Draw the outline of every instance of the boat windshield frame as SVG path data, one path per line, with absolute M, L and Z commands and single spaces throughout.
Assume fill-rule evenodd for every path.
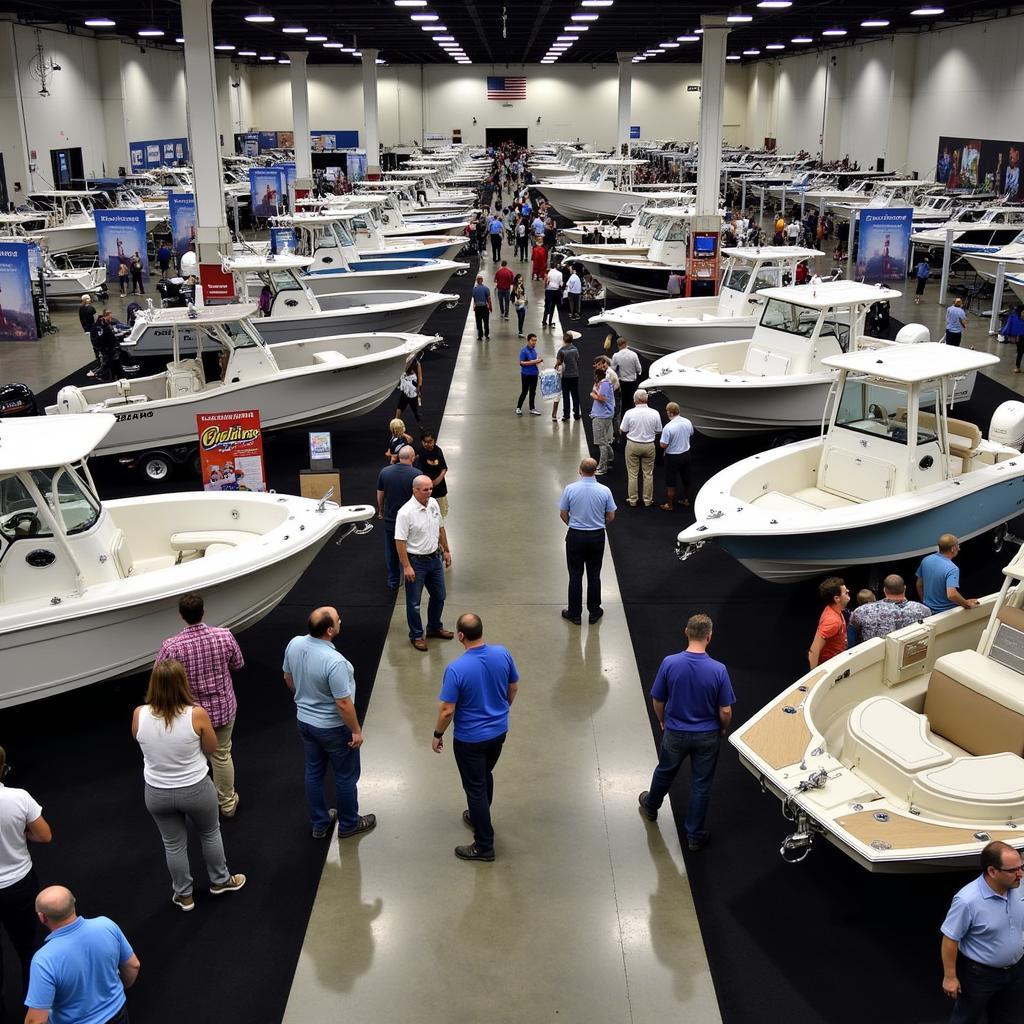
M 773 330 L 810 340 L 816 335 L 819 324 L 823 320 L 823 316 L 830 311 L 834 312 L 834 307 L 823 309 L 805 306 L 776 298 L 768 298 L 764 304 L 758 326 L 768 330 Z M 788 325 L 791 318 L 779 313 L 784 310 L 789 311 L 799 310 L 813 315 L 813 320 L 807 320 L 802 313 L 797 313 L 797 325 L 804 323 L 810 324 L 808 330 L 796 329 Z M 782 322 L 768 322 L 770 315 L 774 316 Z
M 845 430 L 902 445 L 909 448 L 932 443 L 941 443 L 940 422 L 945 416 L 943 379 L 937 378 L 919 383 L 909 384 L 864 374 L 844 373 L 839 380 L 835 395 L 831 428 Z M 918 424 L 915 438 L 909 438 L 908 427 L 911 417 L 911 404 L 916 402 L 918 412 L 930 412 L 935 418 L 936 430 L 922 429 L 919 424 L 919 414 L 912 417 Z M 861 392 L 855 403 L 857 407 L 846 414 L 848 418 L 842 420 L 844 399 L 853 389 Z

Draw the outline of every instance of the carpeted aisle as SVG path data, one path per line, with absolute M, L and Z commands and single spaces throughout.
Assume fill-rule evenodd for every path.
M 130 732 L 131 711 L 144 697 L 147 676 L 137 675 L 2 712 L 0 738 L 16 771 L 9 783 L 26 788 L 40 801 L 55 833 L 52 845 L 32 848 L 40 884 L 68 884 L 85 916 L 108 915 L 120 924 L 140 957 L 143 969 L 128 1001 L 132 1019 L 152 1024 L 217 1021 L 276 1024 L 282 1017 L 326 853 L 326 843 L 311 840 L 302 789 L 303 756 L 294 723 L 294 705 L 281 677 L 281 659 L 286 641 L 303 631 L 310 609 L 324 603 L 338 606 L 343 626 L 338 646 L 355 667 L 359 716 L 366 713 L 395 598 L 385 587 L 381 530 L 328 545 L 279 608 L 239 638 L 247 663 L 235 681 L 240 703 L 233 749 L 241 804 L 237 818 L 221 826 L 230 869 L 249 876 L 245 890 L 216 899 L 210 897 L 196 839 L 192 843 L 197 910 L 187 915 L 173 907 L 160 837 L 144 806 L 141 756 Z M 333 426 L 335 463 L 342 475 L 343 504 L 372 503 L 394 406 L 389 402 L 373 413 Z M 424 357 L 425 423 L 437 428 L 447 399 L 476 263 L 469 274 L 451 279 L 446 289 L 462 296 L 458 308 L 438 310 L 423 331 L 441 334 L 449 343 Z M 272 488 L 297 494 L 299 469 L 308 463 L 306 430 L 269 435 L 265 453 Z M 103 497 L 141 493 L 147 486 L 108 459 L 93 466 Z M 18 989 L 11 955 L 5 958 L 8 993 Z M 169 481 L 163 490 L 193 489 L 194 479 Z M 8 998 L 12 1021 L 24 1015 Z
M 768 1012 L 792 1024 L 930 1024 L 948 1020 L 950 1005 L 940 991 L 939 928 L 952 895 L 968 875 L 872 876 L 821 839 L 802 865 L 786 865 L 778 854 L 780 842 L 792 829 L 775 798 L 762 793 L 729 744 L 722 745 L 709 820 L 712 842 L 704 852 L 686 855 L 687 870 L 725 1024 L 763 1022 Z M 602 480 L 611 487 L 620 511 L 609 530 L 610 546 L 646 700 L 662 657 L 685 647 L 682 630 L 689 615 L 707 611 L 716 625 L 710 653 L 727 664 L 738 697 L 735 724 L 740 724 L 807 668 L 806 653 L 819 613 L 815 581 L 784 586 L 762 582 L 712 544 L 684 564 L 675 559 L 674 547 L 677 531 L 693 520 L 689 509 L 670 513 L 627 505 L 624 457 L 618 446 L 613 470 Z M 984 538 L 966 544 L 960 557 L 963 593 L 973 597 L 998 589 L 1011 547 L 995 556 Z M 693 445 L 695 489 L 722 467 L 765 446 L 756 439 L 724 443 L 696 435 Z M 994 406 L 1016 395 L 980 374 L 971 402 L 958 405 L 956 414 L 987 427 Z M 581 330 L 582 369 L 587 371 L 603 344 L 607 329 L 569 322 L 563 311 L 562 328 Z M 673 792 L 672 813 L 681 835 L 689 779 L 685 768 Z M 852 592 L 867 584 L 867 571 L 853 569 L 844 576 Z M 899 570 L 911 583 L 916 564 L 879 567 L 880 574 Z M 658 735 L 652 714 L 651 769 L 655 765 Z M 656 503 L 664 494 L 659 457 L 655 483 Z M 651 402 L 663 412 L 664 400 Z

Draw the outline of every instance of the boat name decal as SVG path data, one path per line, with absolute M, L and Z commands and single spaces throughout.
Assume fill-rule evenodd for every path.
M 122 422 L 130 420 L 139 420 L 153 417 L 154 413 L 151 411 L 140 411 L 142 412 L 122 413 L 115 414 L 117 422 Z
M 241 441 L 253 441 L 261 435 L 259 429 L 245 428 L 235 425 L 225 428 L 214 426 L 210 426 L 203 430 L 200 439 L 202 447 L 209 449 L 218 445 L 234 443 Z

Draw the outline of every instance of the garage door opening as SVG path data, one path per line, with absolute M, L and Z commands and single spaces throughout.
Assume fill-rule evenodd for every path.
M 485 138 L 486 146 L 497 148 L 505 142 L 511 142 L 515 145 L 524 148 L 528 146 L 528 129 L 524 127 L 520 128 L 498 128 L 486 127 L 485 132 Z

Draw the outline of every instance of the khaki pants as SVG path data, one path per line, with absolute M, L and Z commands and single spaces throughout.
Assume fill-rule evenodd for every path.
M 645 505 L 650 506 L 653 502 L 653 479 L 655 452 L 654 442 L 642 443 L 627 440 L 625 450 L 628 485 L 628 501 L 630 505 L 636 505 L 638 501 L 638 473 L 643 472 L 644 476 L 643 489 L 643 500 Z
M 233 814 L 238 802 L 238 797 L 235 791 L 235 774 L 231 751 L 234 720 L 214 729 L 218 742 L 216 750 L 208 756 L 212 771 L 213 781 L 216 788 L 219 807 L 222 813 L 229 815 Z
M 442 496 L 435 499 L 437 501 L 442 518 L 447 518 L 449 509 L 447 496 Z

